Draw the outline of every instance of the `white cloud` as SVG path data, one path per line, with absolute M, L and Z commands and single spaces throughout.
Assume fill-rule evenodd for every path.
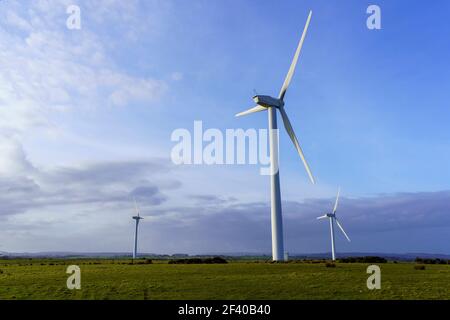
M 31 29 L 32 28 L 29 22 L 26 20 L 18 16 L 18 15 L 11 11 L 7 11 L 6 16 L 6 23 L 13 27 L 19 28 L 20 30 L 29 32 Z
M 17 142 L 14 138 L 10 137 L 0 136 L 0 177 L 6 177 L 25 176 L 29 173 L 34 169 L 31 163 L 29 162 L 23 149 L 19 142 Z
M 184 76 L 183 73 L 179 72 L 173 72 L 171 76 L 172 80 L 176 81 L 180 81 L 182 80 Z
M 16 4 L 2 15 L 7 17 L 0 21 L 0 60 L 6 62 L 3 66 L 0 76 L 0 130 L 23 132 L 30 128 L 50 126 L 51 115 L 63 111 L 81 111 L 85 108 L 102 108 L 106 106 L 126 106 L 136 102 L 145 103 L 158 99 L 168 90 L 165 82 L 154 78 L 131 75 L 117 68 L 114 62 L 107 58 L 106 47 L 112 43 L 106 43 L 91 30 L 85 28 L 80 31 L 68 31 L 61 23 L 65 17 L 64 6 L 41 0 L 22 6 Z M 110 9 L 124 6 L 123 2 L 105 1 Z M 125 6 L 131 8 L 131 3 Z

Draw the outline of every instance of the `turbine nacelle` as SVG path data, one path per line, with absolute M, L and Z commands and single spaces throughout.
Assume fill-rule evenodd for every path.
M 284 102 L 280 99 L 265 95 L 255 95 L 253 98 L 254 102 L 258 105 L 262 106 L 266 108 L 272 107 L 279 108 L 284 106 Z

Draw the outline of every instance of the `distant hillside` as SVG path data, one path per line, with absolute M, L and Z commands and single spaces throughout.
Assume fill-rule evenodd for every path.
M 0 251 L 0 257 L 23 258 L 127 258 L 131 257 L 131 253 L 127 252 L 96 252 L 92 253 L 88 252 L 49 252 L 27 253 L 11 253 Z M 437 259 L 445 259 L 450 260 L 450 255 L 444 254 L 416 253 L 385 253 L 363 252 L 353 252 L 349 253 L 341 253 L 337 254 L 337 258 L 372 256 L 376 256 L 383 257 L 389 260 L 408 261 L 413 261 L 418 257 L 422 258 Z M 182 253 L 169 255 L 170 254 L 142 253 L 139 255 L 142 257 L 148 257 L 164 259 L 171 258 L 201 257 L 220 256 L 238 259 L 240 258 L 255 259 L 270 259 L 271 255 L 267 253 L 247 253 L 243 252 L 229 253 L 212 253 L 192 255 Z M 330 257 L 331 253 L 314 253 L 308 254 L 296 253 L 289 254 L 289 259 L 327 259 Z

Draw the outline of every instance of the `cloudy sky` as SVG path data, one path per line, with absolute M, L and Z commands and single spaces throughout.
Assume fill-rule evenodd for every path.
M 450 144 L 448 90 L 450 86 L 448 1 L 376 1 L 382 10 L 382 30 L 369 30 L 366 25 L 368 1 L 191 0 L 95 0 L 1 0 L 0 5 L 0 251 L 22 252 L 53 251 L 131 251 L 133 238 L 133 196 L 138 200 L 143 216 L 140 251 L 161 253 L 248 252 L 270 252 L 269 178 L 259 174 L 259 165 L 175 165 L 171 160 L 171 132 L 182 127 L 192 132 L 195 120 L 203 121 L 203 128 L 232 129 L 266 128 L 268 121 L 264 113 L 236 120 L 234 114 L 251 106 L 253 93 L 276 95 L 282 84 L 310 8 L 314 13 L 296 74 L 286 97 L 287 109 L 318 183 L 312 186 L 286 133 L 281 133 L 280 154 L 286 249 L 294 253 L 329 252 L 328 224 L 314 218 L 331 209 L 338 185 L 343 188 L 339 217 L 353 241 L 349 244 L 338 234 L 337 247 L 341 251 L 450 253 L 448 238 L 450 227 Z M 74 4 L 81 8 L 81 30 L 67 29 L 67 7 Z

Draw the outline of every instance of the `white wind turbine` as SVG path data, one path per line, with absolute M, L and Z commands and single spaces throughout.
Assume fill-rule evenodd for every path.
M 137 215 L 132 217 L 132 219 L 136 220 L 135 229 L 134 242 L 133 259 L 136 259 L 137 255 L 137 251 L 138 233 L 138 229 L 139 221 L 145 218 L 140 217 L 140 213 L 135 198 L 134 200 L 135 210 Z
M 324 215 L 317 218 L 319 220 L 327 218 L 329 218 L 330 226 L 331 238 L 332 256 L 332 260 L 335 261 L 335 243 L 334 224 L 334 220 L 346 238 L 350 243 L 350 239 L 344 230 L 342 226 L 336 216 L 336 212 L 337 210 L 340 192 L 340 188 L 339 187 L 335 203 L 334 208 L 332 212 Z
M 253 99 L 257 105 L 250 109 L 235 115 L 240 116 L 262 111 L 268 111 L 269 132 L 270 146 L 271 174 L 271 205 L 272 253 L 274 261 L 282 261 L 284 257 L 282 214 L 280 184 L 278 166 L 278 153 L 277 142 L 278 135 L 277 128 L 277 115 L 276 110 L 278 109 L 284 123 L 285 128 L 302 160 L 310 179 L 313 184 L 315 183 L 313 176 L 301 148 L 284 108 L 285 103 L 284 101 L 285 95 L 294 74 L 302 46 L 305 39 L 313 11 L 310 11 L 304 30 L 296 51 L 292 62 L 280 92 L 278 98 L 264 95 L 255 95 Z

